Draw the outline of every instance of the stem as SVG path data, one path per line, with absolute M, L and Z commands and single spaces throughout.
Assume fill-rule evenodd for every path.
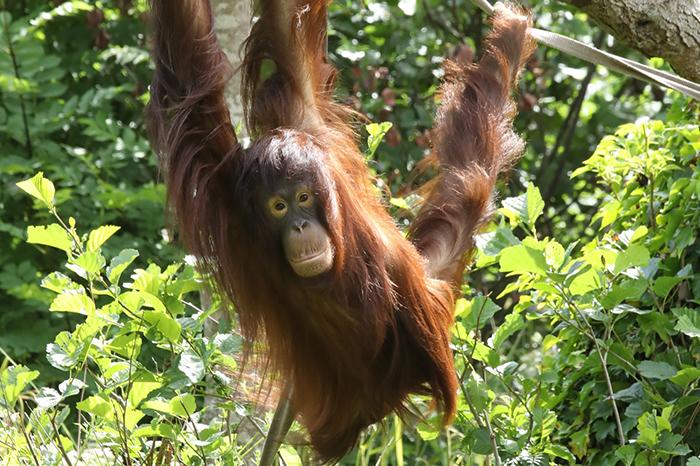
M 607 352 L 604 356 L 596 340 L 594 340 L 595 347 L 601 362 L 602 367 L 608 391 L 611 401 L 616 424 L 618 432 L 620 446 L 624 446 L 626 442 L 619 412 L 614 397 L 614 393 L 606 363 L 607 357 Z
M 561 287 L 557 286 L 557 288 L 561 294 L 561 295 L 574 312 L 574 317 L 579 316 L 581 317 L 581 321 L 586 325 L 590 334 L 590 339 L 592 340 L 600 361 L 606 383 L 609 396 L 611 401 L 619 439 L 620 446 L 624 446 L 626 442 L 619 412 L 614 396 L 614 392 L 607 366 L 607 350 L 604 354 L 598 343 L 598 339 L 595 337 L 595 333 L 593 328 L 585 316 L 580 311 L 576 305 Z
M 495 466 L 501 466 L 501 460 L 498 452 L 498 448 L 496 436 L 492 428 L 489 418 L 488 414 L 484 414 L 484 419 L 486 426 L 490 439 L 494 455 L 494 460 Z
M 649 141 L 647 129 L 647 125 L 645 123 L 643 126 L 645 146 L 645 153 L 647 157 L 645 165 L 645 171 L 647 172 L 649 181 L 649 221 L 651 228 L 652 232 L 656 232 L 656 224 L 654 208 L 654 176 L 653 169 L 649 167 L 648 163 L 649 157 Z
M 29 450 L 36 466 L 40 466 L 39 462 L 33 447 L 32 442 L 27 432 L 26 427 L 24 420 L 25 413 L 24 410 L 24 402 L 20 397 L 20 427 L 21 429 Z
M 560 152 L 560 148 L 563 148 L 562 153 L 566 154 L 573 138 L 576 126 L 579 120 L 580 112 L 589 86 L 595 74 L 595 65 L 589 65 L 587 73 L 571 106 L 564 123 L 558 135 L 555 145 L 547 156 L 547 159 L 552 159 Z M 543 197 L 546 204 L 550 201 L 560 183 L 561 178 L 565 171 L 567 164 L 563 159 L 559 164 L 556 172 Z M 544 161 L 539 167 L 541 172 L 546 163 Z
M 29 157 L 33 158 L 33 149 L 30 134 L 27 114 L 24 97 L 20 92 L 18 95 L 19 98 L 25 136 L 25 146 Z M 3 28 L 6 38 L 9 54 L 12 62 L 14 74 L 17 79 L 21 79 L 19 71 L 19 67 L 9 31 L 9 24 L 5 21 L 3 21 Z
M 264 444 L 259 466 L 272 466 L 275 458 L 279 453 L 279 449 L 294 420 L 295 413 L 291 406 L 291 396 L 293 392 L 293 387 L 290 382 L 285 388 L 281 396 L 270 426 L 267 437 Z
M 52 416 L 48 416 L 54 432 L 54 436 L 58 447 L 65 462 L 69 466 L 73 466 L 62 444 L 59 432 L 57 427 L 55 423 L 55 414 Z
M 394 436 L 395 450 L 396 462 L 397 466 L 404 466 L 403 446 L 402 437 L 402 422 L 398 415 L 394 415 Z M 448 435 L 448 451 L 449 449 L 449 433 Z

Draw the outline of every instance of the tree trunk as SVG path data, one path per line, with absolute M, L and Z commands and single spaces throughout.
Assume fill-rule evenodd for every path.
M 559 0 L 573 5 L 584 11 L 599 23 L 604 29 L 622 42 L 650 57 L 658 56 L 667 60 L 680 76 L 700 83 L 700 1 L 694 0 Z
M 215 18 L 215 27 L 219 41 L 235 71 L 241 65 L 241 47 L 250 31 L 252 13 L 250 0 L 212 0 Z M 237 134 L 240 140 L 245 137 L 243 125 L 239 125 L 243 120 L 243 108 L 240 97 L 240 76 L 237 72 L 229 84 L 226 97 L 233 124 L 237 127 Z
M 237 70 L 241 63 L 241 47 L 250 31 L 252 13 L 250 0 L 211 0 L 215 19 L 215 27 L 218 39 L 234 70 Z M 204 403 L 209 406 L 208 417 L 204 422 L 210 421 L 219 416 L 223 416 L 227 422 L 234 425 L 238 445 L 252 444 L 253 440 L 260 434 L 252 420 L 235 412 L 223 412 L 216 408 L 217 400 L 213 398 L 207 398 Z M 228 84 L 226 91 L 226 99 L 232 122 L 236 130 L 239 139 L 243 144 L 246 136 L 243 121 L 244 116 L 243 107 L 240 96 L 240 74 L 236 73 Z M 220 308 L 212 315 L 213 321 L 209 319 L 205 322 L 204 334 L 208 337 L 213 337 L 218 331 L 220 322 L 224 322 L 231 319 L 226 309 Z M 256 458 L 260 456 L 262 441 L 259 445 L 249 452 L 244 461 L 245 466 L 253 466 L 257 463 Z M 201 294 L 202 307 L 206 309 L 211 305 L 211 298 L 209 290 L 203 290 Z

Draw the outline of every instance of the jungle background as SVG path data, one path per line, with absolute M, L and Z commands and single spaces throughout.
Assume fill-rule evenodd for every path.
M 499 210 L 478 242 L 479 248 L 457 305 L 453 343 L 460 384 L 458 415 L 451 426 L 442 429 L 428 399 L 414 396 L 409 420 L 392 416 L 368 430 L 342 465 L 544 465 L 548 464 L 700 466 L 700 252 L 697 239 L 700 222 L 700 134 L 697 103 L 540 46 L 519 84 L 517 128 L 527 142 L 526 155 L 500 187 Z M 235 330 L 235 316 L 227 319 L 171 233 L 156 158 L 148 143 L 143 115 L 152 68 L 148 55 L 147 4 L 144 0 L 67 1 L 0 0 L 0 465 L 78 465 L 255 464 L 271 418 L 269 402 L 260 403 L 254 377 L 237 378 L 242 343 Z M 336 1 L 330 9 L 329 57 L 342 71 L 337 95 L 367 116 L 368 124 L 358 129 L 369 164 L 399 226 L 408 225 L 419 202 L 413 168 L 428 152 L 442 61 L 448 57 L 467 62 L 477 56 L 489 23 L 469 0 Z M 636 60 L 647 59 L 605 31 L 630 39 L 601 16 L 600 2 L 527 1 L 537 25 Z M 295 425 L 280 452 L 280 465 L 315 464 L 301 426 Z M 696 49 L 666 48 L 669 60 L 682 75 L 697 80 Z M 653 57 L 651 65 L 670 71 L 669 62 Z M 658 27 L 651 14 L 639 28 Z

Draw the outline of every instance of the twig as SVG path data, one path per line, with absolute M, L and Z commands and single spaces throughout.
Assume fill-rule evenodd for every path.
M 58 433 L 58 428 L 55 422 L 55 418 L 56 414 L 52 416 L 48 416 L 53 429 L 54 434 L 57 445 L 65 462 L 69 466 L 73 466 L 62 444 L 59 432 Z
M 264 444 L 259 466 L 272 466 L 275 458 L 279 453 L 279 449 L 294 420 L 295 414 L 291 406 L 291 396 L 294 388 L 290 382 L 285 388 L 281 396 L 272 421 Z M 280 460 L 284 462 L 280 454 Z
M 40 466 L 39 462 L 33 447 L 32 442 L 26 430 L 26 426 L 24 420 L 25 415 L 24 408 L 24 403 L 20 397 L 20 427 L 32 457 L 36 465 L 36 466 Z
M 430 8 L 427 1 L 424 1 L 423 4 L 426 14 L 428 20 L 436 26 L 442 29 L 451 35 L 456 39 L 461 42 L 463 39 L 463 34 L 459 31 L 455 29 L 452 25 L 444 21 L 444 19 L 436 16 Z
M 27 113 L 23 93 L 18 93 L 22 117 L 25 136 L 25 146 L 29 156 L 31 159 L 33 156 L 33 149 L 30 134 Z M 9 54 L 12 62 L 14 74 L 19 81 L 21 78 L 19 71 L 19 67 L 12 42 L 12 37 L 10 36 L 9 25 L 6 19 L 3 23 L 3 28 L 5 33 Z
M 592 341 L 600 361 L 612 406 L 616 425 L 618 433 L 619 442 L 620 446 L 624 446 L 626 442 L 619 412 L 616 401 L 614 397 L 614 391 L 607 366 L 607 349 L 604 353 L 599 344 L 598 340 L 595 336 L 595 332 L 585 315 L 583 315 L 576 305 L 569 297 L 563 289 L 557 285 L 555 285 L 561 295 L 574 312 L 572 315 L 578 320 L 577 316 L 581 316 L 581 320 L 586 326 L 588 331 L 583 333 L 589 333 L 589 337 Z
M 488 414 L 484 414 L 484 419 L 486 426 L 487 431 L 488 431 L 494 455 L 494 460 L 495 466 L 501 466 L 501 461 L 500 456 L 498 452 L 498 447 L 497 442 L 496 435 L 491 425 Z
M 564 123 L 557 137 L 557 141 L 540 166 L 540 171 L 542 171 L 544 166 L 553 159 L 559 153 L 559 149 L 563 147 L 565 154 L 573 138 L 574 131 L 578 122 L 582 105 L 586 95 L 587 90 L 594 76 L 596 67 L 593 65 L 589 65 L 587 74 L 581 83 L 580 88 L 571 106 Z M 545 203 L 549 202 L 555 191 L 565 170 L 566 165 L 566 161 L 562 161 L 559 165 L 557 170 L 549 185 L 544 197 Z

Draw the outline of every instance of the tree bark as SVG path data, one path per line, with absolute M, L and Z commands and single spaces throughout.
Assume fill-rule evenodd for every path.
M 627 45 L 651 57 L 661 57 L 668 61 L 678 74 L 696 82 L 700 82 L 700 0 L 559 0 L 580 8 L 600 24 L 602 28 Z
M 215 26 L 218 39 L 234 69 L 237 70 L 241 63 L 241 47 L 250 32 L 252 12 L 250 0 L 212 0 L 215 19 Z M 237 137 L 242 140 L 246 135 L 244 131 L 244 125 L 240 125 L 243 121 L 243 108 L 240 96 L 240 74 L 236 73 L 227 88 L 226 97 L 233 124 L 237 127 Z
M 234 70 L 238 69 L 241 63 L 241 48 L 250 31 L 252 14 L 250 0 L 211 0 L 215 21 L 215 26 L 217 37 Z M 223 416 L 225 421 L 236 426 L 236 437 L 238 445 L 251 444 L 260 433 L 252 419 L 232 411 L 226 412 L 216 408 L 218 401 L 214 398 L 207 397 L 204 402 L 209 408 L 203 422 L 210 422 L 218 416 Z M 232 123 L 236 129 L 237 137 L 245 146 L 245 128 L 243 124 L 244 114 L 242 102 L 240 96 L 240 73 L 235 73 L 226 89 L 226 99 Z M 225 308 L 219 308 L 212 316 L 214 320 L 206 320 L 204 326 L 204 334 L 208 337 L 212 337 L 218 332 L 219 323 L 232 319 Z M 244 466 L 253 466 L 257 463 L 257 459 L 260 455 L 262 442 L 258 443 L 243 460 Z M 203 309 L 208 309 L 212 302 L 209 290 L 203 290 L 200 295 Z

